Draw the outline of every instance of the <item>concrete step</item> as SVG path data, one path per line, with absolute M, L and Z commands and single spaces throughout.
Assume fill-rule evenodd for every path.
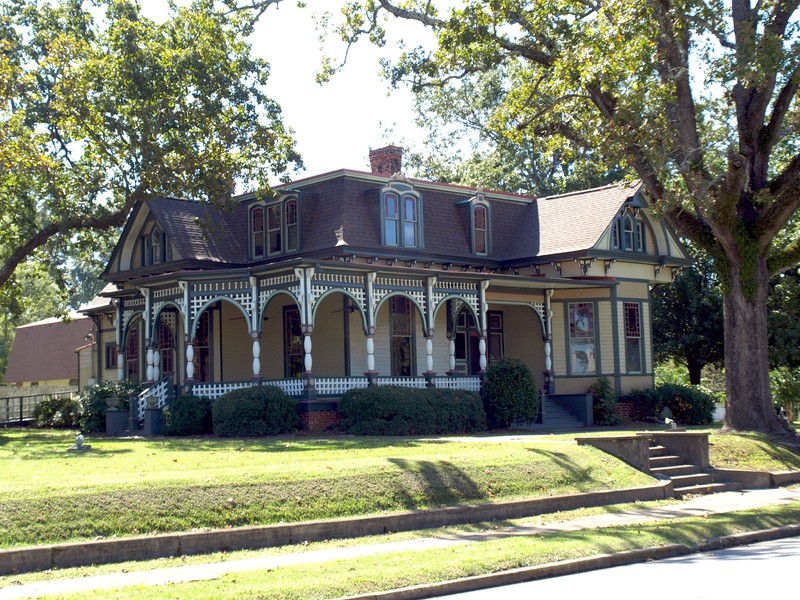
M 676 496 L 680 498 L 691 495 L 703 495 L 722 492 L 729 491 L 725 483 L 707 483 L 703 484 L 690 485 L 678 487 L 674 487 L 673 491 Z
M 701 486 L 714 483 L 711 477 L 709 474 L 694 472 L 696 473 L 672 476 L 669 478 L 673 481 L 674 489 L 676 489 L 693 486 Z
M 673 455 L 666 455 L 662 456 L 650 457 L 650 465 L 651 469 L 685 464 L 683 459 L 679 456 Z
M 651 457 L 658 457 L 666 455 L 669 453 L 666 447 L 659 445 L 650 445 L 649 448 L 649 452 Z
M 651 467 L 651 472 L 666 476 L 672 478 L 676 476 L 694 474 L 698 473 L 698 468 L 694 465 L 681 464 L 677 465 L 671 465 L 667 466 Z

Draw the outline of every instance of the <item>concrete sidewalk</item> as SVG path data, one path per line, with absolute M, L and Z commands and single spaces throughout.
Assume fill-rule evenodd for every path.
M 0 591 L 0 600 L 36 597 L 142 585 L 154 586 L 175 583 L 213 579 L 228 573 L 273 569 L 295 565 L 317 563 L 414 550 L 439 548 L 513 536 L 527 536 L 648 522 L 662 519 L 700 516 L 795 502 L 800 502 L 800 489 L 770 489 L 737 491 L 697 497 L 670 506 L 611 513 L 564 521 L 543 526 L 520 526 L 461 534 L 443 533 L 439 535 L 397 542 L 368 544 L 350 547 L 269 556 L 205 564 L 155 569 L 146 571 L 96 576 L 20 585 L 14 583 L 11 577 Z M 431 597 L 418 588 L 401 593 L 373 594 L 368 597 L 381 598 L 396 598 Z M 644 560 L 660 557 L 659 552 L 636 551 L 629 559 Z M 502 584 L 496 575 L 483 578 L 484 587 Z M 470 590 L 482 583 L 471 577 Z M 746 544 L 752 538 L 742 538 Z M 437 593 L 448 593 L 443 588 Z M 796 530 L 787 530 L 789 536 Z M 598 564 L 596 568 L 608 565 Z

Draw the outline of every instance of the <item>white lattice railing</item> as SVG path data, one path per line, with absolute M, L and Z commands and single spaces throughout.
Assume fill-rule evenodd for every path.
M 318 394 L 328 396 L 340 395 L 351 389 L 358 388 L 366 388 L 368 385 L 368 379 L 365 377 L 340 377 L 338 378 L 323 378 L 315 379 L 315 387 Z
M 204 382 L 192 383 L 191 388 L 193 395 L 214 400 L 227 393 L 234 390 L 253 386 L 254 382 L 243 381 L 245 382 Z
M 163 408 L 166 404 L 171 383 L 171 377 L 165 377 L 157 383 L 141 392 L 137 397 L 137 416 L 139 420 L 144 419 L 145 410 L 148 406 L 148 398 L 152 396 L 156 398 L 155 408 Z
M 422 388 L 426 387 L 426 379 L 423 377 L 379 377 L 377 379 L 377 385 L 404 387 L 411 388 Z
M 475 392 L 479 392 L 481 383 L 479 377 L 468 376 L 460 377 L 439 376 L 434 378 L 434 383 L 436 388 L 451 389 L 457 389 Z
M 305 380 L 298 378 L 288 378 L 290 379 L 264 381 L 264 385 L 273 385 L 279 387 L 289 396 L 302 396 L 305 389 Z

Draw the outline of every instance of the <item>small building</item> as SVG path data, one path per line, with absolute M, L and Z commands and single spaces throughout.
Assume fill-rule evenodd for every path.
M 85 385 L 93 374 L 85 368 L 81 369 L 80 360 L 76 353 L 82 347 L 91 347 L 94 325 L 91 319 L 80 313 L 71 313 L 66 319 L 58 318 L 49 318 L 16 328 L 14 341 L 5 373 L 5 384 L 22 387 L 51 386 L 74 386 Z M 82 380 L 81 371 L 84 375 Z
M 239 386 L 268 381 L 303 399 L 305 410 L 331 410 L 332 400 L 349 388 L 378 384 L 479 389 L 481 375 L 489 363 L 503 356 L 518 356 L 534 370 L 539 387 L 552 399 L 583 393 L 600 377 L 607 377 L 618 392 L 653 386 L 650 286 L 669 282 L 690 259 L 669 226 L 654 217 L 639 184 L 623 184 L 541 198 L 412 179 L 402 176 L 402 149 L 392 146 L 371 151 L 372 172 L 338 170 L 275 187 L 271 195 L 245 194 L 227 211 L 187 199 L 161 197 L 135 205 L 102 277 L 108 284 L 101 303 L 84 310 L 96 323 L 95 363 L 102 378 L 149 382 L 161 398 L 172 385 L 190 386 L 197 395 L 213 397 Z

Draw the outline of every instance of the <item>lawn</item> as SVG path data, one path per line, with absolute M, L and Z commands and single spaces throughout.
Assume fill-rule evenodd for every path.
M 0 435 L 0 479 L 5 483 L 0 493 L 0 547 L 116 536 L 309 520 L 367 514 L 648 485 L 654 480 L 598 450 L 543 436 L 506 444 L 480 438 L 470 441 L 336 437 L 323 439 L 292 437 L 238 440 L 200 439 L 137 439 L 87 438 L 92 448 L 84 453 L 67 452 L 74 439 L 71 433 L 36 430 L 4 430 Z

